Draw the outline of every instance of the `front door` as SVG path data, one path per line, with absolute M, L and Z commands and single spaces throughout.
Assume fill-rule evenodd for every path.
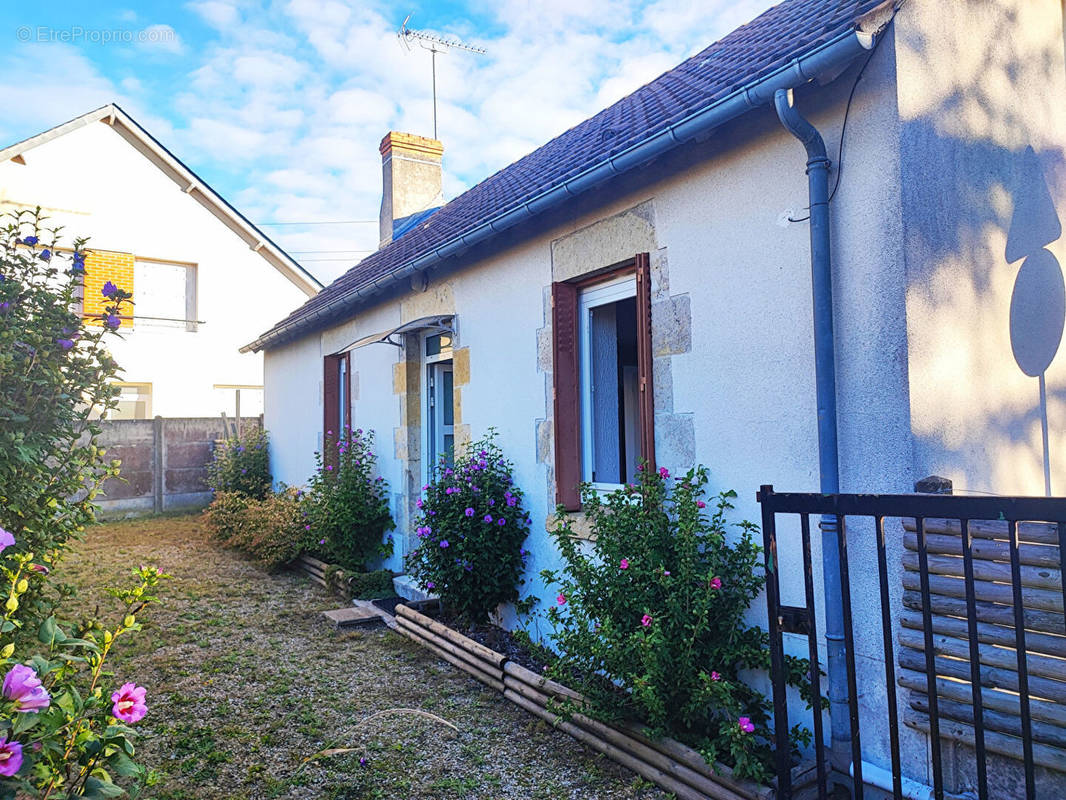
M 428 394 L 427 398 L 428 424 L 427 428 L 428 448 L 428 457 L 427 466 L 430 476 L 442 457 L 450 467 L 453 461 L 454 439 L 453 372 L 451 359 L 434 363 L 428 364 Z

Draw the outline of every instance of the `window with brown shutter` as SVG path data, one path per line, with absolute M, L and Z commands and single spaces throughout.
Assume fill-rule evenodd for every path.
M 328 456 L 331 450 L 328 443 L 334 443 L 344 435 L 345 428 L 351 425 L 350 367 L 351 363 L 350 353 L 345 353 L 326 356 L 324 360 L 323 389 L 323 443 L 324 453 Z
M 608 487 L 636 480 L 636 467 L 642 459 L 654 468 L 654 406 L 652 372 L 650 265 L 648 254 L 640 254 L 624 265 L 577 281 L 552 284 L 554 354 L 554 407 L 557 502 L 569 511 L 580 509 L 579 483 L 588 482 Z

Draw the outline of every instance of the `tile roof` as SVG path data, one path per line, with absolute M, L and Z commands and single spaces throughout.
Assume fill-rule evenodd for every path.
M 384 248 L 366 257 L 248 347 L 255 349 L 287 341 L 351 315 L 361 299 L 352 293 L 404 267 L 415 259 L 524 204 L 553 187 L 651 137 L 854 28 L 860 16 L 884 4 L 886 0 L 785 0 L 609 107 L 489 177 L 440 208 L 430 218 Z

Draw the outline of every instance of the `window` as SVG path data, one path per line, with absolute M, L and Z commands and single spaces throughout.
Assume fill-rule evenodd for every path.
M 634 480 L 638 463 L 642 458 L 654 467 L 654 412 L 652 382 L 650 268 L 647 254 L 641 254 L 628 264 L 594 279 L 553 284 L 555 440 L 557 501 L 570 511 L 580 508 L 579 483 L 588 482 L 608 487 Z
M 427 421 L 426 430 L 426 480 L 432 477 L 434 467 L 442 456 L 450 466 L 454 455 L 454 391 L 452 349 L 452 335 L 448 333 L 430 333 L 424 337 L 424 348 L 426 368 L 426 378 L 425 417 Z
M 335 441 L 343 435 L 346 428 L 351 426 L 351 382 L 350 377 L 351 357 L 349 352 L 330 355 L 324 358 L 323 401 L 324 418 L 323 425 L 324 441 Z
M 134 264 L 133 314 L 136 326 L 143 326 L 184 329 L 190 331 L 196 331 L 196 271 L 193 265 L 137 259 Z
M 114 420 L 143 420 L 152 418 L 152 383 L 114 383 L 120 390 L 117 407 L 108 412 L 108 418 Z

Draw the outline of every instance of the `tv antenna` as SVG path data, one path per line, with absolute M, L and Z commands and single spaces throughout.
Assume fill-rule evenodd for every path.
M 462 50 L 476 54 L 485 54 L 485 49 L 464 43 L 456 38 L 446 39 L 430 33 L 409 28 L 408 23 L 412 15 L 410 13 L 405 19 L 398 33 L 398 38 L 403 46 L 410 52 L 413 41 L 431 53 L 433 110 L 433 137 L 437 139 L 437 103 L 436 80 L 436 55 L 446 53 L 452 49 Z

